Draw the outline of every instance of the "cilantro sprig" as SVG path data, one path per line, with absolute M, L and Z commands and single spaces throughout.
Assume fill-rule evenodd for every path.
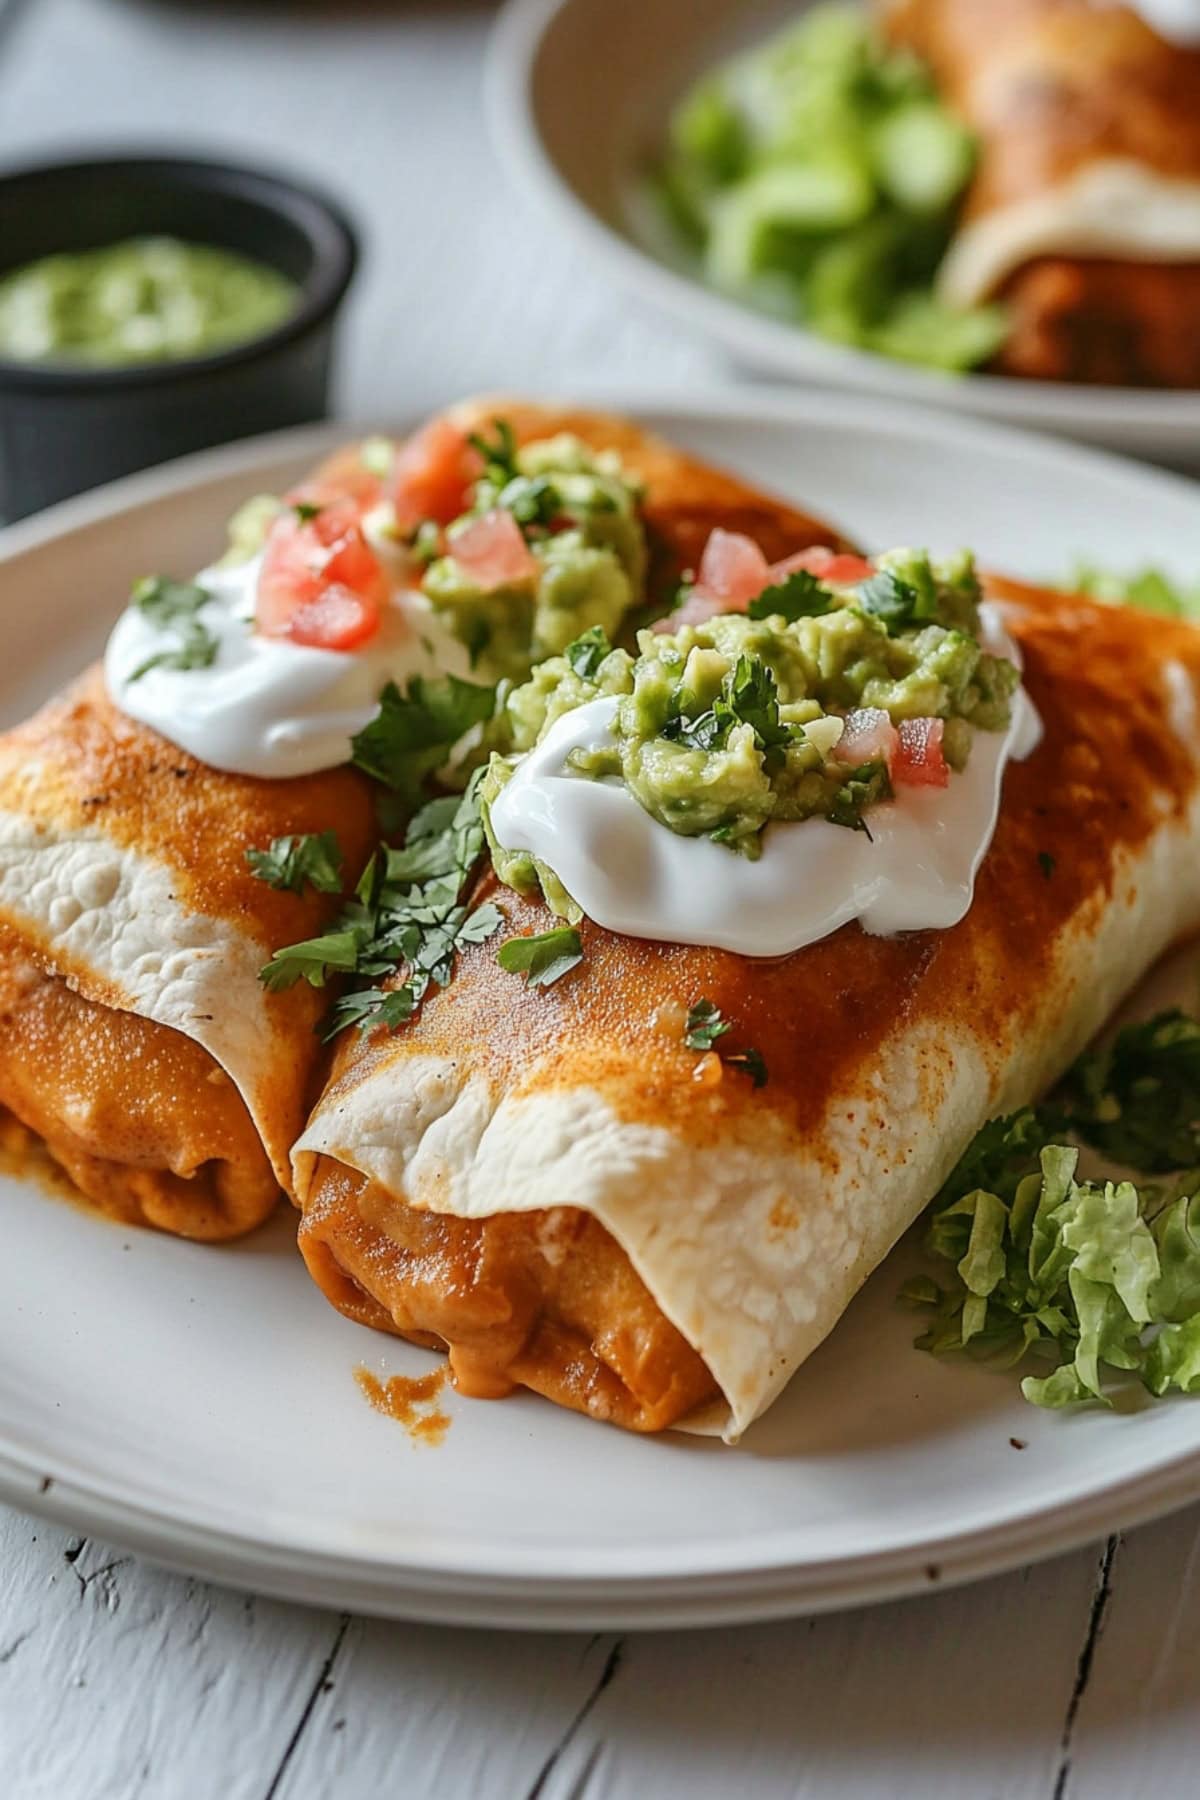
M 495 436 L 489 439 L 483 432 L 468 433 L 467 442 L 479 456 L 483 464 L 483 479 L 498 488 L 503 488 L 507 483 L 520 475 L 516 437 L 510 422 L 498 416 L 490 422 Z
M 689 1009 L 685 1023 L 684 1040 L 687 1048 L 700 1052 L 705 1052 L 713 1048 L 717 1040 L 731 1029 L 731 1023 L 723 1018 L 720 1008 L 710 1000 L 703 998 L 693 1003 Z
M 447 676 L 435 679 L 413 676 L 403 693 L 393 681 L 385 685 L 377 715 L 352 739 L 352 760 L 356 766 L 388 788 L 406 806 L 414 805 L 421 795 L 425 779 L 445 765 L 454 747 L 471 728 L 490 718 L 495 708 L 496 688 Z
M 274 889 L 300 893 L 306 882 L 318 892 L 329 894 L 340 893 L 344 860 L 335 831 L 328 830 L 323 833 L 277 837 L 266 850 L 251 848 L 246 851 L 246 861 L 256 876 Z
M 582 679 L 593 680 L 600 666 L 611 652 L 613 647 L 603 626 L 595 625 L 568 644 L 564 655 L 573 672 Z
M 858 586 L 856 603 L 859 610 L 879 619 L 892 634 L 935 620 L 938 615 L 938 592 L 932 578 L 922 587 L 903 579 L 888 570 L 881 570 Z
M 684 1044 L 690 1049 L 699 1053 L 707 1053 L 716 1049 L 717 1041 L 732 1029 L 732 1022 L 725 1019 L 716 1003 L 705 997 L 692 1002 L 687 1014 L 684 1027 Z M 754 1047 L 744 1051 L 728 1053 L 717 1051 L 726 1067 L 739 1070 L 750 1075 L 755 1089 L 764 1086 L 768 1079 L 767 1066 L 761 1053 Z
M 1083 1179 L 1077 1146 L 1065 1141 L 1067 1132 L 1141 1173 L 1161 1173 L 1196 1161 L 1200 1137 L 1200 1023 L 1175 1010 L 1126 1028 L 1107 1047 L 1084 1054 L 1050 1102 L 986 1124 L 938 1193 L 928 1216 L 925 1247 L 947 1273 L 920 1276 L 905 1284 L 901 1297 L 931 1315 L 917 1346 L 936 1354 L 962 1353 L 1005 1366 L 1030 1358 L 1042 1367 L 1021 1381 L 1026 1400 L 1046 1408 L 1111 1402 L 1114 1377 L 1135 1375 L 1151 1393 L 1200 1392 L 1200 1169 L 1192 1167 L 1166 1183 Z
M 661 736 L 691 749 L 711 750 L 723 746 L 736 725 L 747 724 L 753 729 L 758 747 L 769 752 L 802 735 L 800 728 L 781 724 L 777 683 L 770 667 L 759 657 L 743 652 L 723 678 L 721 691 L 710 708 L 691 718 L 680 710 L 667 719 L 661 729 Z
M 497 962 L 507 972 L 525 975 L 525 984 L 529 987 L 545 987 L 553 984 L 583 960 L 582 939 L 574 927 L 563 926 L 532 935 L 515 937 L 508 940 L 497 950 Z
M 781 582 L 767 586 L 748 604 L 748 616 L 757 620 L 780 616 L 789 624 L 803 617 L 820 617 L 846 603 L 823 585 L 811 571 L 801 569 L 790 572 Z
M 259 975 L 270 992 L 284 991 L 302 980 L 323 989 L 332 976 L 349 977 L 348 987 L 334 1003 L 323 1031 L 330 1038 L 353 1023 L 361 1032 L 379 1026 L 395 1027 L 413 1016 L 431 985 L 447 986 L 458 950 L 491 937 L 504 921 L 498 907 L 489 903 L 470 909 L 461 900 L 462 891 L 482 851 L 484 841 L 476 777 L 460 800 L 450 797 L 430 801 L 413 819 L 402 849 L 381 849 L 371 858 L 351 899 L 322 936 L 278 950 Z M 379 983 L 404 971 L 404 979 L 386 990 Z
M 197 615 L 212 597 L 208 590 L 196 583 L 179 581 L 159 575 L 139 579 L 132 589 L 131 602 L 159 630 L 173 635 L 173 641 L 144 659 L 127 678 L 131 684 L 154 669 L 182 671 L 211 667 L 218 656 L 219 640 Z

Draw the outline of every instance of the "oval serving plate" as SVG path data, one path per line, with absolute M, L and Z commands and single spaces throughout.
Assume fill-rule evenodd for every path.
M 670 106 L 705 69 L 799 16 L 811 0 L 638 0 L 638 5 L 614 5 L 613 0 L 510 0 L 494 30 L 489 60 L 488 97 L 493 133 L 514 177 L 624 283 L 660 309 L 703 328 L 749 369 L 777 377 L 858 390 L 1043 430 L 1180 463 L 1200 463 L 1200 392 L 1074 385 L 983 375 L 948 375 L 831 342 L 799 326 L 774 319 L 710 288 L 657 241 L 653 252 L 635 222 L 646 214 L 637 197 L 637 171 L 649 148 L 660 141 Z
M 1200 1494 L 1200 1404 L 1177 1400 L 1130 1416 L 1041 1414 L 1023 1404 L 1013 1378 L 934 1362 L 910 1348 L 914 1320 L 892 1304 L 907 1259 L 903 1246 L 887 1261 L 773 1411 L 734 1449 L 696 1438 L 635 1439 L 522 1395 L 494 1405 L 447 1399 L 452 1422 L 443 1444 L 417 1443 L 362 1401 L 353 1369 L 420 1374 L 434 1362 L 425 1352 L 357 1329 L 329 1308 L 302 1271 L 288 1214 L 233 1248 L 213 1249 L 109 1225 L 32 1182 L 1 1171 L 8 1303 L 0 1311 L 0 1495 L 197 1573 L 300 1599 L 406 1617 L 538 1627 L 655 1626 L 761 1618 L 854 1603 L 990 1573 L 1165 1511 Z M 826 514 L 863 542 L 975 543 L 984 560 L 1028 576 L 1059 576 L 1082 554 L 1120 568 L 1153 558 L 1181 577 L 1200 569 L 1200 499 L 1191 484 L 1098 455 L 967 422 L 819 395 L 747 399 L 745 394 L 692 402 L 603 397 L 684 445 Z M 134 576 L 156 567 L 186 573 L 206 560 L 234 506 L 250 492 L 282 488 L 346 431 L 323 427 L 199 457 L 61 507 L 0 537 L 9 640 L 0 711 L 5 724 L 22 715 L 96 651 Z M 1155 1004 L 1170 990 L 1171 972 L 1157 978 Z M 1194 954 L 1181 965 L 1192 998 Z

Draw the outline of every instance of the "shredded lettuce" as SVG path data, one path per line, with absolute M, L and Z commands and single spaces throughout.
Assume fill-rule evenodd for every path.
M 1080 564 L 1068 585 L 1069 590 L 1109 603 L 1130 605 L 1160 615 L 1200 620 L 1200 583 L 1185 584 L 1175 580 L 1156 567 L 1148 566 L 1124 576 L 1087 564 Z
M 1175 1010 L 1120 1032 L 1108 1047 L 1084 1055 L 1049 1104 L 989 1122 L 977 1135 L 934 1200 L 927 1218 L 925 1248 L 939 1270 L 906 1282 L 900 1298 L 931 1316 L 916 1346 L 939 1356 L 960 1353 L 1003 1367 L 1029 1360 L 1039 1368 L 1020 1383 L 1027 1401 L 1058 1409 L 1086 1403 L 1110 1405 L 1117 1383 L 1135 1376 L 1152 1395 L 1200 1392 L 1200 1168 L 1192 1167 L 1165 1183 L 1081 1179 L 1078 1145 L 1054 1139 L 1070 1134 L 1137 1171 L 1160 1173 L 1200 1159 L 1200 1024 Z

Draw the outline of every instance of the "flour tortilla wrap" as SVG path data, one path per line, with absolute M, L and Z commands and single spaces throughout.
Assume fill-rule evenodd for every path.
M 0 738 L 0 1102 L 40 1135 L 89 1198 L 119 1216 L 203 1239 L 236 1235 L 261 1221 L 290 1180 L 288 1154 L 301 1123 L 319 1046 L 313 1031 L 325 1000 L 305 985 L 275 996 L 264 990 L 257 975 L 276 944 L 320 931 L 339 902 L 335 896 L 276 892 L 253 876 L 244 853 L 282 836 L 336 828 L 351 869 L 364 861 L 375 832 L 369 782 L 348 768 L 297 780 L 263 781 L 214 771 L 114 708 L 97 668 L 24 724 Z
M 981 156 L 963 218 L 939 276 L 943 298 L 964 307 L 998 295 L 1009 305 L 1013 327 L 998 364 L 1011 373 L 1051 379 L 1176 386 L 1200 384 L 1200 52 L 1161 39 L 1131 7 L 1072 0 L 895 0 L 880 7 L 890 35 L 930 61 L 943 95 L 978 135 Z
M 22 726 L 0 737 L 0 1104 L 42 1138 L 88 1199 L 120 1218 L 207 1240 L 232 1236 L 258 1225 L 290 1182 L 289 1152 L 305 1121 L 320 1047 L 314 1030 L 330 998 L 302 983 L 278 995 L 264 990 L 258 972 L 277 947 L 318 935 L 340 907 L 339 896 L 273 891 L 248 868 L 245 852 L 280 837 L 335 829 L 352 882 L 378 837 L 371 784 L 349 766 L 297 780 L 267 781 L 214 771 L 116 709 L 96 669 Z M 799 544 L 841 541 L 824 526 L 698 464 L 624 420 L 499 398 L 465 403 L 451 415 L 464 432 L 506 417 L 522 443 L 570 430 L 596 448 L 618 450 L 628 472 L 646 483 L 651 592 L 665 605 L 685 565 L 697 557 L 715 510 L 737 527 L 759 534 L 772 555 Z M 343 451 L 322 473 L 335 484 L 359 459 Z
M 303 1252 L 318 1283 L 351 1316 L 449 1347 L 459 1385 L 484 1394 L 516 1381 L 596 1416 L 646 1430 L 677 1422 L 715 1394 L 720 1427 L 732 1440 L 771 1403 L 935 1191 L 983 1121 L 1036 1098 L 1071 1061 L 1162 950 L 1200 926 L 1199 634 L 1191 627 L 1066 597 L 997 585 L 1026 658 L 1026 683 L 1047 727 L 1039 749 L 1007 772 L 999 822 L 969 913 L 956 928 L 879 939 L 854 926 L 774 962 L 617 936 L 584 922 L 585 961 L 547 990 L 530 989 L 498 967 L 493 942 L 468 950 L 453 981 L 401 1032 L 346 1039 L 294 1159 Z M 714 1084 L 696 1081 L 697 1056 L 682 1043 L 683 1009 L 704 995 L 734 1024 L 722 1050 L 760 1049 L 770 1076 L 761 1090 L 728 1066 Z M 551 915 L 484 876 L 477 897 L 496 900 L 515 933 L 548 929 Z M 588 1230 L 575 1292 L 565 1278 L 583 1220 Z

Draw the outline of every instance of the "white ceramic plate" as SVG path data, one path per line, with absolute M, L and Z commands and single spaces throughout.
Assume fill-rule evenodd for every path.
M 562 0 L 509 0 L 492 41 L 487 94 L 494 135 L 515 178 L 618 277 L 652 303 L 707 330 L 747 366 L 773 376 L 856 389 L 1050 431 L 1183 464 L 1200 461 L 1200 393 L 1090 387 L 979 375 L 950 376 L 836 344 L 715 292 L 669 257 L 650 254 L 635 238 L 636 172 L 649 147 L 660 142 L 669 106 L 705 68 L 797 16 L 810 0 Z
M 10 1176 L 3 1177 L 5 1305 L 0 1310 L 0 1494 L 193 1571 L 293 1597 L 393 1614 L 469 1622 L 582 1627 L 712 1622 L 824 1608 L 967 1578 L 1052 1552 L 1182 1503 L 1200 1493 L 1200 1404 L 1179 1400 L 1130 1417 L 1042 1415 L 1023 1405 L 1012 1378 L 937 1364 L 910 1348 L 914 1320 L 892 1306 L 905 1252 L 890 1259 L 773 1411 L 736 1449 L 680 1437 L 638 1440 L 522 1396 L 493 1404 L 448 1400 L 453 1423 L 442 1446 L 421 1445 L 367 1407 L 353 1381 L 354 1366 L 416 1374 L 434 1365 L 428 1354 L 356 1328 L 332 1311 L 309 1282 L 293 1248 L 290 1216 L 234 1248 L 207 1248 L 115 1227 Z M 969 543 L 1016 574 L 1056 576 L 1082 552 L 1119 566 L 1153 556 L 1181 575 L 1200 569 L 1200 498 L 1192 485 L 1111 459 L 961 421 L 815 396 L 747 401 L 744 395 L 699 403 L 614 401 L 679 442 L 829 515 L 863 542 Z M 59 508 L 0 539 L 6 630 L 3 723 L 21 716 L 96 650 L 134 575 L 158 568 L 186 574 L 205 560 L 241 497 L 288 483 L 343 432 L 322 429 L 205 456 Z

